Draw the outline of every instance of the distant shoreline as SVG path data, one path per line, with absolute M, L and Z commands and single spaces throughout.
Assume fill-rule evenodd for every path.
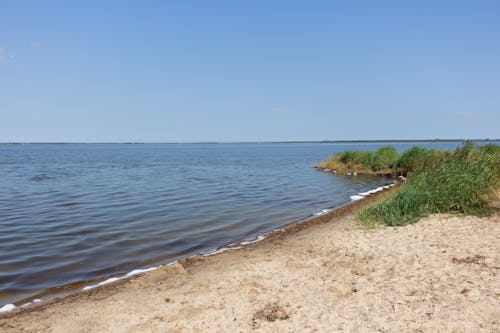
M 0 142 L 0 145 L 54 145 L 77 144 L 110 144 L 108 145 L 117 144 L 156 144 L 160 145 L 201 144 L 277 144 L 309 144 L 313 143 L 318 144 L 341 143 L 410 143 L 414 142 L 418 143 L 427 142 L 463 142 L 467 141 L 478 142 L 498 142 L 500 139 L 487 139 L 424 139 L 394 140 L 387 139 L 381 140 L 332 140 L 310 141 L 229 141 L 213 142 L 209 141 L 205 142 L 125 142 L 127 141 L 121 142 Z

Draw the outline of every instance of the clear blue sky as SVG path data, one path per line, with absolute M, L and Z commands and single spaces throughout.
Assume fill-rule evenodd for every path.
M 500 138 L 500 1 L 111 1 L 36 1 L 0 0 L 0 141 L 58 141 L 77 142 L 142 141 L 149 142 L 374 139 L 472 138 Z

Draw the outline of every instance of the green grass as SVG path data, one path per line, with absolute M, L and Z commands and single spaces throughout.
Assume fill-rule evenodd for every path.
M 479 147 L 468 144 L 454 151 L 429 150 L 422 148 L 412 148 L 401 155 L 395 166 L 409 175 L 408 179 L 397 191 L 393 196 L 363 209 L 357 216 L 359 221 L 365 226 L 382 225 L 397 226 L 415 222 L 422 218 L 435 213 L 450 213 L 482 216 L 490 214 L 492 210 L 490 204 L 492 196 L 498 193 L 498 189 L 500 185 L 500 147 L 496 145 L 490 145 Z
M 451 152 L 440 150 L 430 149 L 419 147 L 414 147 L 409 149 L 402 153 L 398 160 L 396 164 L 396 171 L 401 174 L 406 175 L 420 169 L 425 168 L 427 169 L 431 168 L 443 158 L 451 154 Z
M 391 171 L 395 166 L 398 160 L 399 156 L 394 147 L 383 147 L 373 152 L 364 150 L 347 151 L 336 154 L 329 159 L 318 164 L 317 167 L 324 169 L 329 169 L 344 173 L 349 172 L 370 173 L 384 171 Z

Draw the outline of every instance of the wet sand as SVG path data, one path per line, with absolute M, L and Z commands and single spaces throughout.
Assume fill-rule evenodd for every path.
M 199 256 L 149 272 L 137 277 L 43 303 L 35 307 L 0 315 L 0 332 L 250 332 L 363 332 L 500 332 L 500 218 L 498 214 L 487 218 L 447 216 L 432 216 L 413 225 L 395 228 L 362 229 L 355 222 L 354 213 L 367 203 L 384 194 L 378 194 L 323 216 L 288 227 L 285 231 L 272 234 L 265 240 L 240 249 L 208 257 Z

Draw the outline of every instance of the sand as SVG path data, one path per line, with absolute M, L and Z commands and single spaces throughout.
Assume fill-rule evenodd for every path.
M 365 230 L 356 225 L 353 213 L 363 202 L 351 207 L 273 235 L 266 240 L 241 249 L 207 257 L 199 257 L 161 268 L 138 277 L 48 302 L 33 308 L 0 316 L 0 332 L 20 332 L 299 332 L 500 332 L 500 219 L 498 214 L 488 218 L 445 216 L 433 216 L 413 225 Z

